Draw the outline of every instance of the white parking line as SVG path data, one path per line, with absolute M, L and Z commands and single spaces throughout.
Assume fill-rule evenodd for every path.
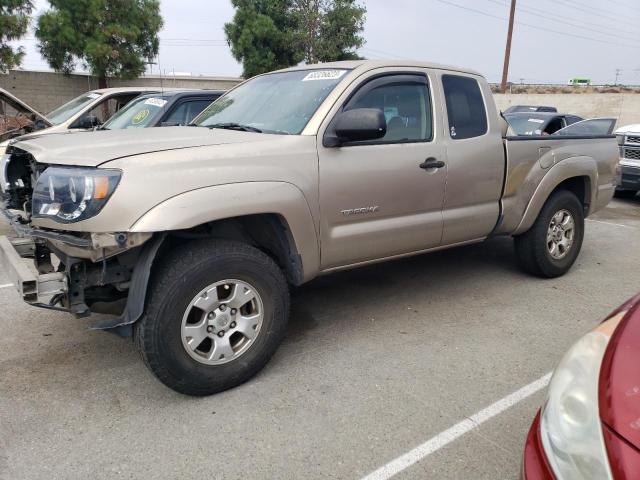
M 542 389 L 546 387 L 551 377 L 551 371 L 539 379 L 527 385 L 471 416 L 466 418 L 448 429 L 440 433 L 408 452 L 393 460 L 366 476 L 361 480 L 387 480 L 454 441 L 460 437 Z
M 12 284 L 2 284 L 1 286 L 0 284 L 0 289 L 12 287 L 15 285 Z
M 591 222 L 603 224 L 613 226 L 628 228 L 634 229 L 635 227 L 628 225 L 621 224 L 603 221 L 595 220 L 587 218 L 586 220 Z

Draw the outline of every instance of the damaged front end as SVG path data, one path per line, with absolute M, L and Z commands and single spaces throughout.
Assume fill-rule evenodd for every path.
M 121 232 L 99 233 L 65 231 L 63 225 L 87 219 L 98 214 L 117 186 L 121 173 L 115 170 L 81 167 L 65 167 L 38 163 L 30 153 L 10 145 L 0 163 L 0 209 L 16 233 L 15 237 L 0 237 L 0 265 L 14 284 L 25 302 L 38 307 L 66 311 L 83 318 L 93 313 L 112 314 L 111 318 L 101 321 L 95 328 L 112 328 L 130 325 L 142 314 L 145 294 L 151 263 L 162 241 L 161 235 L 150 241 L 152 234 Z M 53 220 L 63 228 L 57 229 L 36 226 L 38 219 Z

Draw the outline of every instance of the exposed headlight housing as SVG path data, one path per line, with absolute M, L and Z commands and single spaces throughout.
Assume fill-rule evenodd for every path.
M 81 221 L 97 215 L 105 205 L 119 183 L 121 172 L 116 170 L 85 168 L 48 167 L 39 177 L 34 189 L 32 201 L 32 217 L 37 218 L 48 218 L 60 223 L 71 223 Z
M 583 337 L 567 352 L 554 372 L 549 386 L 547 400 L 542 413 L 540 427 L 542 443 L 548 460 L 558 480 L 609 480 L 613 478 L 608 460 L 599 413 L 598 400 L 598 387 L 601 364 L 611 335 L 626 312 L 622 312 L 607 320 L 596 329 Z

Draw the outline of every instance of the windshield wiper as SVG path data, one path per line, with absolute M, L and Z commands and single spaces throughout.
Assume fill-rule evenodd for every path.
M 258 133 L 262 133 L 262 130 L 248 125 L 243 125 L 238 123 L 232 122 L 226 123 L 219 123 L 212 125 L 206 126 L 211 129 L 216 128 L 235 130 Z

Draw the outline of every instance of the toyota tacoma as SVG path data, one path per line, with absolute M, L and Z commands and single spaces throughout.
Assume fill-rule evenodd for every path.
M 524 270 L 540 277 L 556 277 L 568 271 L 581 249 L 587 216 L 607 205 L 615 189 L 618 148 L 613 135 L 514 136 L 496 109 L 488 82 L 480 75 L 466 69 L 426 63 L 374 61 L 351 61 L 291 68 L 251 78 L 216 100 L 188 126 L 136 130 L 100 131 L 78 136 L 56 135 L 24 137 L 8 146 L 0 169 L 4 211 L 17 235 L 0 238 L 0 263 L 26 303 L 39 307 L 69 312 L 79 317 L 92 315 L 89 326 L 132 336 L 147 366 L 166 385 L 184 394 L 207 395 L 235 386 L 255 375 L 275 352 L 287 329 L 290 289 L 321 275 L 376 262 L 478 242 L 498 235 L 514 237 L 517 260 Z

